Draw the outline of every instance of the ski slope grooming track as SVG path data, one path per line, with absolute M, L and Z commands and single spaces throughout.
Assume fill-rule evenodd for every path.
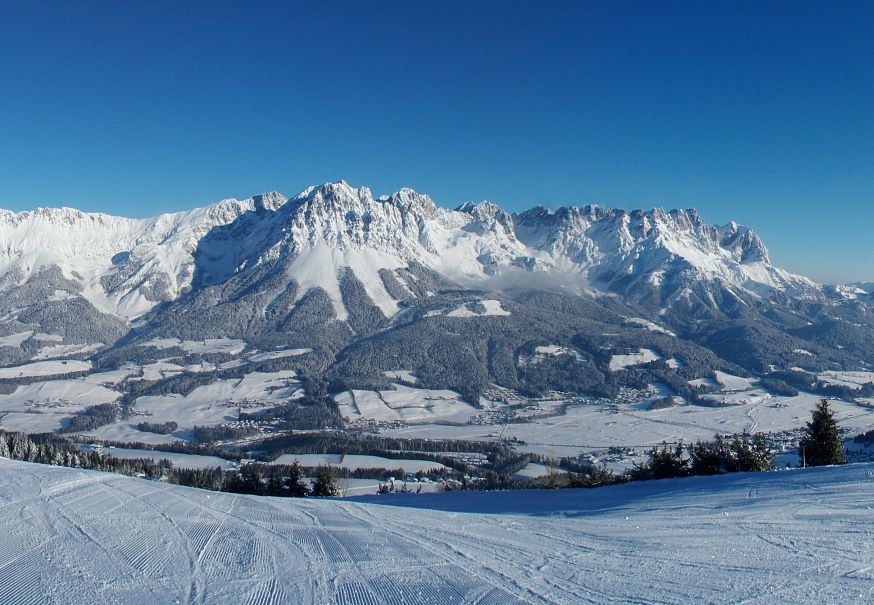
M 428 604 L 471 603 L 493 605 L 516 603 L 833 603 L 874 601 L 874 465 L 868 465 L 632 483 L 602 489 L 372 496 L 349 500 L 288 500 L 216 493 L 108 474 L 0 459 L 0 603 L 249 603 Z

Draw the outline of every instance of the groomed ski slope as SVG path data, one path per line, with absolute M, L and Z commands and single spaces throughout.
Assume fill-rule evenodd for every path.
M 874 465 L 640 483 L 594 490 L 398 495 L 354 501 L 284 500 L 219 494 L 108 474 L 0 460 L 0 603 L 254 603 L 443 604 L 461 602 L 500 605 L 511 603 L 829 603 L 874 601 Z

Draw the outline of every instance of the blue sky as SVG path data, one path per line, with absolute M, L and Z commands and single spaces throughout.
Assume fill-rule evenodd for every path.
M 272 190 L 293 194 L 309 184 L 341 179 L 384 193 L 409 185 L 448 207 L 467 200 L 490 199 L 514 211 L 531 206 L 597 203 L 621 207 L 696 207 L 709 222 L 749 224 L 762 234 L 777 265 L 823 280 L 874 280 L 874 245 L 869 237 L 874 206 L 874 4 L 845 2 L 480 2 L 314 3 L 130 2 L 0 2 L 0 206 L 17 210 L 43 205 L 65 205 L 132 216 L 189 208 L 222 198 Z

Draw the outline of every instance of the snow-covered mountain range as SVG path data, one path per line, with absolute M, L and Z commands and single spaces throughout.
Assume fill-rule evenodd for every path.
M 290 200 L 275 192 L 241 200 L 227 199 L 202 208 L 145 219 L 132 219 L 60 208 L 0 214 L 0 275 L 7 286 L 22 284 L 40 270 L 57 266 L 81 296 L 101 311 L 128 320 L 141 316 L 159 303 L 173 300 L 192 288 L 222 282 L 267 261 L 282 259 L 289 279 L 297 283 L 299 298 L 312 288 L 322 288 L 331 296 L 338 319 L 346 319 L 338 278 L 339 270 L 349 267 L 371 298 L 388 317 L 397 312 L 399 300 L 389 292 L 380 273 L 418 264 L 453 280 L 470 285 L 524 284 L 529 275 L 534 284 L 551 282 L 573 292 L 616 292 L 639 299 L 655 295 L 665 304 L 692 295 L 691 282 L 714 282 L 740 296 L 767 296 L 772 290 L 811 295 L 822 289 L 806 278 L 790 274 L 771 265 L 765 245 L 751 229 L 731 223 L 721 227 L 710 226 L 693 210 L 626 211 L 595 206 L 561 208 L 554 211 L 540 207 L 512 215 L 491 202 L 467 203 L 454 210 L 441 209 L 427 196 L 406 188 L 386 197 L 374 198 L 369 190 L 341 182 L 308 188 Z M 551 273 L 553 280 L 537 279 Z
M 602 368 L 599 350 L 633 348 L 655 333 L 692 348 L 685 353 L 711 369 L 725 363 L 759 373 L 797 365 L 794 350 L 808 351 L 822 367 L 858 366 L 874 352 L 866 331 L 873 324 L 868 292 L 858 287 L 824 286 L 773 266 L 763 241 L 749 228 L 732 223 L 720 227 L 707 224 L 695 210 L 621 210 L 596 206 L 531 209 L 516 215 L 490 202 L 466 203 L 451 211 L 409 188 L 375 199 L 369 190 L 339 182 L 308 188 L 289 200 L 278 192 L 225 200 L 202 208 L 144 219 L 130 219 L 61 208 L 0 215 L 0 362 L 100 353 L 99 363 L 119 363 L 150 338 L 237 338 L 261 347 L 299 347 L 314 351 L 299 371 L 319 376 L 319 381 L 374 385 L 386 371 L 415 370 L 426 385 L 467 390 L 470 398 L 491 383 L 513 388 L 576 390 L 610 383 L 609 370 Z M 521 362 L 539 345 L 577 351 L 575 359 L 592 362 L 588 370 L 563 370 L 541 384 Z M 621 335 L 622 342 L 601 343 L 607 335 Z

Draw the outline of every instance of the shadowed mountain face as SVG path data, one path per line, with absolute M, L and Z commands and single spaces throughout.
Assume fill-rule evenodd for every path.
M 308 189 L 290 200 L 277 193 L 221 202 L 192 211 L 138 220 L 59 209 L 0 214 L 0 231 L 7 245 L 0 253 L 0 362 L 12 363 L 52 354 L 46 344 L 82 357 L 102 348 L 97 361 L 110 365 L 137 354 L 137 344 L 158 336 L 193 340 L 234 337 L 261 348 L 294 347 L 313 349 L 299 367 L 325 388 L 384 386 L 386 371 L 413 370 L 425 386 L 459 389 L 471 400 L 491 384 L 532 392 L 555 390 L 614 393 L 620 386 L 642 384 L 655 378 L 682 390 L 686 372 L 652 361 L 647 368 L 610 372 L 609 355 L 652 348 L 663 361 L 680 354 L 683 366 L 699 372 L 717 369 L 763 373 L 805 365 L 814 369 L 861 366 L 874 352 L 870 297 L 862 288 L 820 285 L 772 266 L 764 243 L 751 229 L 734 224 L 710 226 L 693 210 L 628 211 L 597 207 L 537 208 L 511 215 L 492 203 L 465 204 L 454 210 L 440 208 L 428 197 L 406 189 L 381 199 L 341 182 Z M 539 356 L 537 347 L 555 347 L 561 354 Z

